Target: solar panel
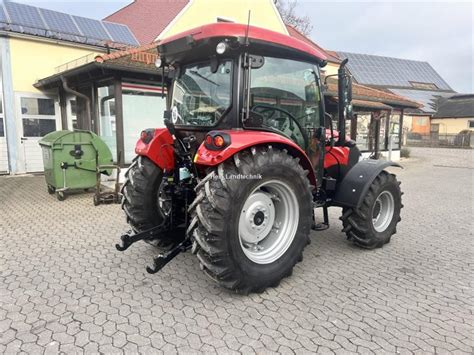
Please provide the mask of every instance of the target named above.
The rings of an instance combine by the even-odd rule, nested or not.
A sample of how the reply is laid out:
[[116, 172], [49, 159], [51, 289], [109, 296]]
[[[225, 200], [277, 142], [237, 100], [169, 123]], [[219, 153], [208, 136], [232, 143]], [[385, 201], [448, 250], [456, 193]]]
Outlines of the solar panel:
[[128, 28], [128, 27], [123, 25], [104, 21], [105, 22], [102, 22], [106, 28], [108, 32], [112, 37], [112, 39], [116, 42], [127, 44], [137, 45], [138, 44], [136, 39]]
[[21, 25], [23, 32], [36, 35], [46, 35], [46, 27], [44, 22], [41, 17], [37, 8], [32, 6], [10, 2], [5, 2], [4, 5], [10, 17], [11, 22], [16, 25]]
[[452, 92], [450, 93], [435, 91], [417, 90], [407, 89], [390, 89], [390, 91], [396, 94], [409, 99], [415, 101], [422, 103], [424, 105], [420, 108], [425, 112], [430, 113], [436, 112], [435, 104], [437, 99], [440, 97], [449, 97], [455, 94]]
[[72, 19], [71, 15], [58, 12], [46, 9], [39, 9], [40, 13], [47, 24], [49, 29], [52, 37], [72, 41], [78, 41], [76, 35], [83, 36], [79, 30]]
[[39, 9], [50, 30], [71, 34], [78, 35], [82, 35], [72, 19], [71, 15], [66, 14], [46, 9]]
[[104, 42], [113, 42], [130, 45], [138, 45], [138, 42], [127, 26], [108, 22], [103, 22], [91, 19], [67, 14], [9, 1], [4, 1], [0, 6], [0, 27], [4, 30], [41, 36], [100, 46], [104, 46]]
[[359, 83], [363, 84], [387, 86], [400, 86], [411, 87], [411, 82], [431, 83], [436, 85], [439, 89], [446, 90], [451, 90], [450, 86], [444, 81], [441, 77], [428, 63], [424, 62], [394, 58], [371, 55], [342, 52], [338, 52], [339, 56], [343, 58], [349, 58], [348, 67], [351, 72]]
[[112, 41], [112, 38], [110, 38], [100, 21], [82, 17], [76, 16], [72, 16], [75, 22], [84, 36], [94, 39], [98, 39], [106, 41]]
[[5, 12], [3, 8], [0, 3], [0, 22], [4, 23], [8, 22], [7, 19]]

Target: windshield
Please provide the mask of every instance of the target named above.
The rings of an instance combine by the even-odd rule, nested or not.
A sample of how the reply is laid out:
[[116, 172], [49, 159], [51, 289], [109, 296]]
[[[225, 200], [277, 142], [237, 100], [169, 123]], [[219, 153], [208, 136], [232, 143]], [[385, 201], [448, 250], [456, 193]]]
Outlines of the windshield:
[[213, 126], [216, 124], [231, 105], [232, 60], [225, 60], [220, 62], [215, 72], [211, 71], [211, 63], [204, 63], [194, 64], [183, 67], [182, 75], [174, 82], [172, 102], [172, 119], [174, 124], [180, 125]]

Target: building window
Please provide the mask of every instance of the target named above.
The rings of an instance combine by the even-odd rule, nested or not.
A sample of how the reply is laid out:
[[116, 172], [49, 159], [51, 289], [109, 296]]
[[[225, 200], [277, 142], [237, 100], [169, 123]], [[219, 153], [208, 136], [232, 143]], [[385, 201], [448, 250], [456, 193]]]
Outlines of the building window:
[[115, 105], [115, 97], [114, 93], [115, 87], [114, 85], [109, 85], [107, 86], [103, 86], [98, 88], [98, 93], [99, 115], [100, 116], [99, 133], [100, 136], [108, 146], [111, 150], [114, 161], [117, 161], [117, 149], [116, 128]]
[[77, 101], [75, 100], [69, 100], [68, 120], [68, 128], [70, 129], [72, 128], [73, 130], [78, 129], [77, 116]]
[[416, 117], [415, 120], [418, 126], [426, 126], [428, 123], [428, 117]]
[[23, 115], [42, 115], [55, 116], [55, 109], [54, 100], [50, 99], [34, 98], [21, 97], [21, 109]]
[[362, 151], [367, 151], [371, 150], [371, 145], [372, 147], [371, 140], [372, 140], [370, 128], [371, 120], [371, 114], [357, 113], [357, 134], [356, 141], [358, 148]]
[[23, 118], [23, 135], [26, 137], [42, 137], [51, 132], [56, 130], [56, 119], [43, 119]]
[[379, 150], [381, 151], [386, 149], [385, 142], [386, 144], [386, 131], [387, 115], [384, 113], [382, 113], [379, 119], [380, 120], [379, 139]]
[[410, 82], [411, 86], [415, 88], [420, 89], [437, 90], [438, 88], [434, 83], [430, 83], [414, 82]]
[[392, 138], [392, 149], [398, 149], [400, 146], [400, 114], [392, 114], [390, 117], [389, 130], [389, 134]]
[[468, 124], [468, 125], [470, 129], [474, 129], [474, 120], [470, 120]]
[[157, 128], [164, 127], [163, 118], [163, 113], [166, 108], [166, 99], [161, 96], [161, 87], [137, 84], [122, 83], [122, 97], [123, 111], [124, 161], [126, 164], [131, 163], [135, 155], [135, 146], [141, 131], [148, 128]]
[[24, 137], [42, 137], [47, 134], [56, 130], [55, 103], [53, 99], [42, 98], [22, 97], [21, 100], [22, 124]]

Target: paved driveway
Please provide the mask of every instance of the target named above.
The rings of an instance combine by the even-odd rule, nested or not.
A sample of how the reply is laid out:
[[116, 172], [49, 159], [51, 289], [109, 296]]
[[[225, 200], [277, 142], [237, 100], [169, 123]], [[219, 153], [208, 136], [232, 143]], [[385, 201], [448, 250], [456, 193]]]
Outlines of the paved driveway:
[[47, 194], [43, 177], [0, 177], [0, 352], [12, 353], [23, 351], [34, 353], [81, 352], [126, 353], [147, 352], [238, 352], [327, 353], [370, 352], [473, 353], [473, 206], [473, 152], [460, 150], [412, 149], [413, 159], [405, 163], [405, 170], [398, 171], [405, 192], [401, 223], [391, 244], [374, 251], [364, 251], [351, 246], [340, 231], [339, 210], [331, 213], [332, 227], [327, 231], [313, 234], [311, 244], [305, 250], [303, 262], [297, 265], [292, 277], [285, 279], [278, 288], [247, 296], [235, 295], [217, 287], [199, 270], [197, 259], [191, 254], [180, 255], [160, 273], [153, 276], [146, 274], [145, 268], [157, 251], [142, 242], [123, 253], [116, 251], [113, 245], [127, 228], [118, 205], [93, 207], [91, 194], [72, 196], [62, 203]]

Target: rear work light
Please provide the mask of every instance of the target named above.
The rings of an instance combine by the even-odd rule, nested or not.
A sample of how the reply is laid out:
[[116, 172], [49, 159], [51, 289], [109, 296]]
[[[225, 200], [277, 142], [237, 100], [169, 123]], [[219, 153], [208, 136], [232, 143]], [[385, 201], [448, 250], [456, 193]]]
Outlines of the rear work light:
[[143, 143], [148, 144], [153, 139], [155, 131], [155, 129], [145, 129], [147, 130], [143, 130], [140, 134], [140, 139]]
[[205, 147], [210, 150], [221, 150], [229, 146], [231, 142], [230, 137], [227, 133], [216, 131], [210, 131], [206, 136], [204, 143]]

